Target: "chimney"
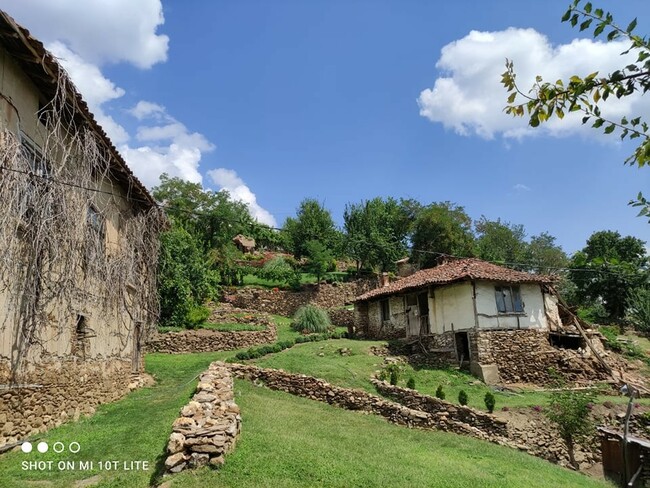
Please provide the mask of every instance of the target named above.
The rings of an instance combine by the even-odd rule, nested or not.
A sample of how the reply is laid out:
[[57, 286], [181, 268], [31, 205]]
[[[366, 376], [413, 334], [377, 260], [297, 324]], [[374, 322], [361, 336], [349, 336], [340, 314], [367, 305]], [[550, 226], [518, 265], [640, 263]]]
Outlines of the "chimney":
[[380, 279], [380, 285], [381, 287], [385, 287], [389, 285], [390, 282], [389, 275], [387, 272], [382, 272]]

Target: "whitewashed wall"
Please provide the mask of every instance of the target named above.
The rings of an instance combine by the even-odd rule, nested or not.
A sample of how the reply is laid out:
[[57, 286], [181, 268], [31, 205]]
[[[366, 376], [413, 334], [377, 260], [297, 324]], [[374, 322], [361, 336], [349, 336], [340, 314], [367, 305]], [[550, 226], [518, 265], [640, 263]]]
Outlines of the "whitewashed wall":
[[495, 296], [495, 283], [478, 281], [476, 285], [476, 302], [479, 326], [480, 329], [498, 328], [502, 329], [507, 328], [514, 329], [525, 328], [548, 329], [543, 295], [539, 284], [523, 284], [519, 285], [524, 310], [524, 314], [498, 314]]

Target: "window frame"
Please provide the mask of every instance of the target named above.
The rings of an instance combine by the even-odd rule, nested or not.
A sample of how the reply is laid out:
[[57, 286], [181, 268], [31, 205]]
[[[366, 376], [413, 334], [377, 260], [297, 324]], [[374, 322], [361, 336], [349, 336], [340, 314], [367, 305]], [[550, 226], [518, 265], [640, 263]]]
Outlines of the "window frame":
[[520, 285], [507, 285], [495, 285], [495, 298], [497, 313], [500, 315], [525, 315], [525, 305], [521, 297], [521, 292]]

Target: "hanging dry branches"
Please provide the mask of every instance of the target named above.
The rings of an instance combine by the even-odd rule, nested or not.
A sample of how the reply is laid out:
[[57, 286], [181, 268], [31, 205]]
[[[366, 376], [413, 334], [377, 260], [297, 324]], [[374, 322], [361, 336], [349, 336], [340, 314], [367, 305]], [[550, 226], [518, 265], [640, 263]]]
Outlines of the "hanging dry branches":
[[130, 196], [124, 184], [117, 183], [109, 153], [95, 133], [87, 127], [67, 93], [69, 81], [65, 73], [60, 73], [57, 94], [39, 115], [46, 128], [44, 142], [40, 149], [21, 136], [20, 128], [0, 133], [0, 282], [0, 310], [7, 310], [0, 323], [0, 336], [11, 337], [11, 369], [14, 374], [25, 360], [37, 358], [43, 354], [62, 350], [51, 345], [63, 336], [69, 337], [78, 315], [89, 311], [111, 324], [112, 333], [118, 336], [123, 350], [129, 345], [134, 323], [154, 324], [158, 313], [158, 306], [155, 276], [158, 252], [158, 236], [165, 218], [159, 210]]

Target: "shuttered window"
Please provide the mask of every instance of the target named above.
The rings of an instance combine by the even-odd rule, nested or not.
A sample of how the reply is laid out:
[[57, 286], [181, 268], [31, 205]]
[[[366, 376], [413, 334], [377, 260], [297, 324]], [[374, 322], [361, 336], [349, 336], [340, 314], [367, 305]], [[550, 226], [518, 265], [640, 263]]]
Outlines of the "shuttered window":
[[524, 311], [519, 286], [495, 286], [495, 296], [498, 313], [523, 313]]

